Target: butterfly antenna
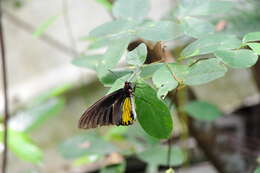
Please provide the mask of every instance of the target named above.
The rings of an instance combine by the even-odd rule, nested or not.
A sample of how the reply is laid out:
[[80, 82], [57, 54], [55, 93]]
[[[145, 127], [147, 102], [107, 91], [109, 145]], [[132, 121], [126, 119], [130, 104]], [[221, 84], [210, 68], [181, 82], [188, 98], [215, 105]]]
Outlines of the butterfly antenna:
[[119, 76], [111, 70], [109, 69], [107, 70], [117, 78], [119, 78]]
[[141, 71], [139, 66], [132, 74], [129, 78], [128, 81], [130, 81]]

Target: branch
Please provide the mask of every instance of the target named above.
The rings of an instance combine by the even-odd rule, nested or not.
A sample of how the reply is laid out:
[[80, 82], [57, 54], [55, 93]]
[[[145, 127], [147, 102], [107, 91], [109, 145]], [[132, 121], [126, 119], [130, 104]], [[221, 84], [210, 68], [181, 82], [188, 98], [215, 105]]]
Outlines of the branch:
[[[5, 18], [11, 22], [18, 27], [22, 29], [28, 33], [31, 34], [35, 31], [35, 27], [34, 27], [28, 23], [20, 19], [16, 16], [10, 13], [8, 10], [2, 9], [3, 13], [5, 14]], [[68, 47], [60, 42], [56, 40], [48, 34], [44, 33], [39, 38], [51, 46], [59, 51], [64, 52], [62, 53], [69, 54], [70, 56], [70, 52], [73, 52], [73, 54], [76, 54], [75, 50], [70, 50], [72, 49]]]
[[70, 23], [69, 15], [68, 0], [62, 0], [62, 7], [63, 15], [65, 26], [65, 27], [69, 41], [70, 42], [71, 50], [70, 48], [71, 54], [74, 57], [78, 56], [77, 55], [77, 48], [76, 44], [72, 30], [71, 21]]
[[8, 147], [7, 149], [8, 143], [8, 127], [9, 111], [8, 106], [9, 108], [8, 101], [8, 93], [7, 74], [6, 61], [5, 52], [5, 48], [3, 35], [2, 16], [2, 2], [4, 1], [0, 1], [0, 36], [1, 52], [2, 68], [3, 82], [4, 108], [4, 136], [3, 134], [4, 147], [2, 163], [2, 173], [6, 173], [7, 168], [8, 156]]

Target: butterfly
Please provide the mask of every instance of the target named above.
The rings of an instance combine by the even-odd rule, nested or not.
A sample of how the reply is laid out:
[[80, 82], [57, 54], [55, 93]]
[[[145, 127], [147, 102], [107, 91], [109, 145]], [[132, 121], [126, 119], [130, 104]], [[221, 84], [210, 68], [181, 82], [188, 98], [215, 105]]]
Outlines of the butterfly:
[[126, 81], [123, 88], [117, 90], [105, 96], [99, 100], [87, 109], [80, 118], [78, 127], [81, 128], [85, 129], [94, 128], [101, 126], [110, 125], [115, 125], [120, 126], [118, 125], [127, 126], [133, 124], [133, 123], [136, 118], [135, 106], [133, 94], [135, 87], [131, 82]]

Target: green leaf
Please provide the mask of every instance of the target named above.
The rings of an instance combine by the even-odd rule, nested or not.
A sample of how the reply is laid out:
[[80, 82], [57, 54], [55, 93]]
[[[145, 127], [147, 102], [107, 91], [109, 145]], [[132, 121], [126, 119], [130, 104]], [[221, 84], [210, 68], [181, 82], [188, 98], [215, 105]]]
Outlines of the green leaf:
[[105, 155], [116, 151], [117, 149], [110, 143], [101, 138], [98, 134], [89, 132], [88, 133], [72, 137], [63, 142], [59, 147], [59, 151], [64, 158], [69, 159], [73, 159], [77, 158], [91, 154], [100, 155]]
[[110, 70], [115, 67], [118, 63], [120, 59], [125, 51], [130, 41], [129, 39], [123, 39], [121, 40], [117, 40], [113, 41], [107, 49], [107, 50], [103, 56], [102, 59], [104, 60], [102, 60], [97, 68], [97, 71], [99, 79], [103, 80], [101, 79], [106, 76], [108, 73], [112, 73], [108, 70]]
[[223, 76], [224, 76], [227, 71], [227, 68], [223, 65], [218, 62], [220, 61], [215, 58], [211, 58], [213, 59], [202, 60], [191, 66], [188, 70], [189, 71], [187, 75], [185, 76], [184, 83], [188, 85], [198, 85], [207, 83]]
[[135, 49], [131, 51], [127, 54], [126, 59], [127, 63], [131, 65], [141, 66], [145, 61], [147, 56], [147, 49], [145, 44], [143, 43], [139, 45]]
[[186, 77], [189, 73], [189, 66], [182, 64], [173, 63], [169, 63], [168, 66], [173, 74], [174, 74], [175, 78], [179, 81], [184, 81]]
[[200, 19], [195, 18], [187, 16], [187, 17], [184, 18], [182, 22], [182, 26], [185, 34], [192, 37], [196, 38], [200, 38], [206, 35], [208, 35], [214, 33], [215, 27], [210, 23], [206, 21], [204, 21]]
[[20, 112], [10, 120], [10, 127], [12, 127], [14, 129], [21, 131], [27, 131], [25, 132], [31, 131], [38, 127], [42, 124], [47, 120], [61, 111], [61, 110], [64, 106], [65, 102], [65, 100], [61, 98], [53, 98], [44, 103], [38, 105], [21, 112]]
[[200, 38], [187, 46], [182, 52], [180, 56], [187, 57], [198, 55], [207, 54], [212, 53], [218, 50], [225, 50], [239, 48], [241, 45], [241, 41], [236, 38], [236, 37], [232, 35], [217, 34], [214, 34], [210, 35]]
[[259, 167], [253, 172], [256, 173], [260, 173], [260, 167]]
[[168, 108], [165, 103], [158, 99], [156, 95], [156, 91], [153, 89], [148, 85], [144, 83], [137, 83], [138, 86], [135, 91], [135, 95], [136, 95], [135, 99], [137, 116], [138, 120], [140, 123], [145, 132], [146, 132], [150, 135], [157, 138], [167, 138], [171, 135], [172, 129], [172, 120], [171, 115]]
[[[167, 148], [163, 146], [157, 146], [149, 148], [148, 149], [144, 151], [137, 154], [138, 158], [152, 165], [167, 165]], [[176, 146], [174, 146], [172, 147], [171, 156], [171, 166], [179, 166], [185, 162], [185, 154], [182, 150], [182, 149]]]
[[192, 16], [196, 17], [201, 16], [214, 15], [227, 12], [227, 11], [231, 9], [233, 3], [228, 1], [210, 0], [182, 0], [184, 1], [180, 1], [180, 5], [179, 6], [176, 10], [176, 14], [175, 15], [179, 18], [187, 16]]
[[97, 0], [95, 1], [99, 3], [109, 10], [113, 9], [112, 8], [112, 5], [110, 1], [108, 0]]
[[98, 55], [83, 55], [78, 58], [76, 58], [72, 60], [72, 64], [76, 65], [76, 66], [88, 68], [93, 70], [97, 70], [96, 69], [100, 63], [103, 59], [103, 57], [104, 56], [96, 54]]
[[[31, 142], [31, 140], [27, 134], [23, 132], [20, 132], [9, 129], [8, 147], [9, 147], [12, 152], [19, 158], [22, 160], [35, 164], [39, 164], [42, 161], [43, 157], [43, 153], [41, 149]], [[0, 131], [0, 140], [2, 143], [3, 139], [3, 131]]]
[[149, 11], [149, 0], [132, 0], [128, 1], [122, 0], [117, 0], [114, 4], [112, 11], [113, 11], [113, 15], [117, 18], [129, 19], [140, 20], [144, 19], [147, 15]]
[[232, 51], [223, 50], [219, 51], [221, 50], [215, 52], [215, 56], [219, 59], [224, 63], [233, 68], [245, 68], [253, 66], [257, 61], [258, 59], [258, 57], [253, 51], [249, 50], [244, 49], [240, 50], [236, 50]]
[[184, 108], [183, 108], [190, 116], [199, 120], [209, 121], [213, 121], [222, 115], [221, 111], [214, 105], [207, 102], [201, 101], [193, 101], [184, 106]]
[[258, 43], [247, 43], [248, 46], [258, 55], [260, 55], [260, 44]]
[[115, 21], [108, 22], [104, 24], [99, 26], [92, 30], [86, 38], [82, 38], [85, 39], [87, 39], [91, 41], [92, 41], [91, 48], [98, 48], [106, 46], [109, 46], [118, 40], [120, 41], [125, 40], [132, 39], [137, 23], [136, 21], [118, 20], [113, 20]]
[[242, 42], [244, 43], [258, 41], [260, 41], [260, 32], [252, 32], [247, 34], [243, 37]]
[[183, 34], [182, 30], [181, 25], [175, 23], [171, 21], [149, 21], [151, 22], [146, 22], [144, 25], [137, 29], [137, 37], [140, 37], [146, 40], [150, 40], [155, 42], [158, 41], [166, 41], [175, 39]]
[[124, 87], [125, 81], [126, 81], [130, 78], [131, 74], [127, 74], [127, 75], [121, 77], [117, 79], [109, 90], [107, 94], [111, 93], [119, 89]]
[[101, 83], [105, 86], [107, 87], [111, 87], [115, 82], [117, 79], [122, 77], [128, 74], [132, 73], [133, 70], [127, 69], [123, 68], [125, 69], [119, 68], [121, 69], [113, 69], [108, 71], [110, 72], [106, 74], [100, 78]]
[[162, 67], [155, 72], [152, 78], [153, 82], [158, 89], [157, 96], [160, 98], [164, 98], [167, 94], [170, 91], [174, 89], [178, 86], [178, 82], [174, 79], [174, 77], [169, 68], [166, 65]]
[[141, 71], [140, 76], [145, 79], [152, 77], [155, 71], [156, 71], [165, 64], [161, 63], [151, 63], [153, 64], [144, 65], [141, 67]]
[[59, 16], [60, 18], [60, 15], [54, 15], [56, 16], [52, 16], [45, 21], [33, 32], [33, 36], [36, 37], [38, 37], [42, 35], [49, 27], [51, 25], [58, 19]]

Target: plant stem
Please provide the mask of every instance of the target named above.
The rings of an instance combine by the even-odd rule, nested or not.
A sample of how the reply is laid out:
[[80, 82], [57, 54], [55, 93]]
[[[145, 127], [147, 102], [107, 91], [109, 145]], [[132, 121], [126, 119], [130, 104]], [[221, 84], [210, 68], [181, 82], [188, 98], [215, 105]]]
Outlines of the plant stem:
[[2, 164], [2, 173], [6, 173], [7, 168], [8, 156], [8, 147], [7, 149], [8, 143], [8, 121], [9, 117], [8, 100], [8, 93], [7, 74], [6, 61], [5, 52], [5, 48], [3, 35], [2, 16], [2, 2], [4, 1], [0, 1], [0, 36], [1, 52], [2, 66], [3, 84], [4, 105], [4, 133], [3, 137], [4, 145], [3, 157]]
[[70, 52], [73, 57], [76, 57], [77, 55], [77, 49], [76, 44], [72, 30], [72, 28], [69, 16], [69, 7], [68, 0], [62, 0], [62, 4], [63, 14], [64, 19], [65, 27], [67, 34], [70, 44], [71, 47]]

